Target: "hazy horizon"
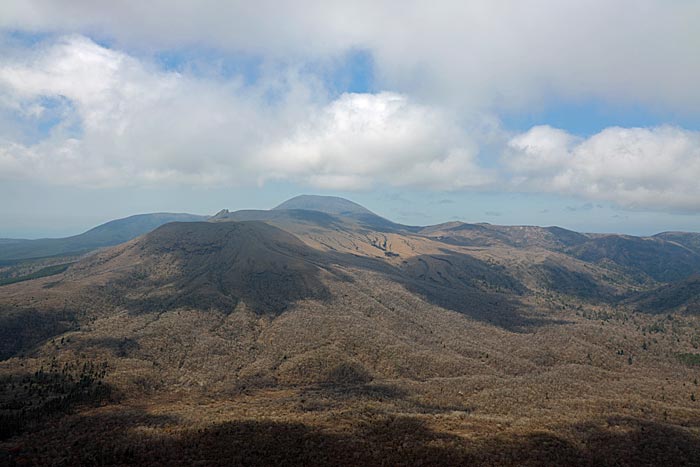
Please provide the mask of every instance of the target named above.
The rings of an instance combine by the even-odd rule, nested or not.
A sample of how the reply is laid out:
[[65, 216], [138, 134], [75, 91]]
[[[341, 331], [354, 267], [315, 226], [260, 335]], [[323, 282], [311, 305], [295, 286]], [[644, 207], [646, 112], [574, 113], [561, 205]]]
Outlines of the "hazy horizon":
[[0, 237], [46, 237], [74, 234], [114, 218], [155, 211], [214, 213], [220, 209], [268, 208], [301, 192], [348, 197], [399, 223], [424, 225], [453, 220], [507, 224], [558, 225], [572, 230], [646, 235], [669, 230], [700, 231], [700, 99], [696, 83], [700, 81], [699, 30], [690, 19], [700, 15], [697, 2], [650, 2], [640, 9], [635, 2], [586, 2], [576, 6], [546, 1], [503, 8], [490, 2], [446, 3], [439, 8], [419, 2], [395, 4], [325, 2], [307, 9], [281, 2], [272, 7], [184, 3], [173, 9], [169, 2], [153, 2], [139, 8], [131, 4], [42, 3], [5, 1], [0, 8], [0, 199], [12, 201], [0, 204]]
[[[480, 207], [468, 206], [462, 207], [451, 198], [432, 195], [423, 200], [423, 205], [417, 205], [433, 211], [431, 216], [416, 211], [396, 210], [391, 206], [416, 207], [416, 202], [394, 196], [386, 195], [382, 197], [360, 196], [356, 193], [321, 193], [311, 192], [290, 194], [287, 198], [274, 199], [270, 194], [264, 198], [252, 199], [249, 205], [242, 201], [236, 202], [234, 206], [224, 205], [204, 211], [178, 210], [176, 204], [163, 204], [173, 208], [130, 212], [124, 209], [127, 204], [115, 208], [113, 217], [104, 211], [88, 213], [69, 217], [69, 222], [61, 226], [62, 218], [57, 218], [58, 225], [42, 225], [7, 231], [18, 235], [4, 235], [0, 230], [0, 238], [14, 238], [33, 239], [69, 236], [79, 234], [107, 222], [140, 214], [161, 213], [184, 213], [211, 216], [222, 209], [233, 211], [248, 209], [271, 209], [286, 200], [301, 194], [317, 194], [323, 196], [338, 196], [358, 203], [387, 219], [407, 225], [427, 226], [454, 221], [460, 221], [470, 223], [486, 223], [500, 225], [536, 225], [544, 227], [556, 226], [587, 233], [610, 233], [646, 236], [668, 231], [694, 231], [691, 218], [687, 224], [674, 224], [682, 227], [657, 230], [652, 226], [637, 225], [635, 231], [628, 218], [634, 216], [643, 221], [645, 213], [628, 210], [626, 218], [618, 214], [619, 226], [628, 230], [605, 230], [604, 226], [594, 221], [595, 215], [601, 212], [614, 212], [601, 205], [586, 203], [573, 206], [561, 203], [558, 208], [569, 220], [568, 224], [547, 223], [546, 220], [552, 217], [549, 212], [539, 212], [536, 217], [525, 213], [515, 214], [516, 206], [509, 215], [494, 211], [484, 211], [481, 220], [478, 216]], [[472, 197], [481, 197], [481, 201], [497, 195], [491, 194], [472, 194]], [[468, 213], [462, 216], [450, 215], [451, 210]], [[511, 194], [513, 206], [518, 203], [517, 194]], [[586, 228], [586, 221], [601, 228]], [[534, 218], [543, 219], [540, 223], [529, 221]], [[516, 222], [506, 222], [511, 218]]]

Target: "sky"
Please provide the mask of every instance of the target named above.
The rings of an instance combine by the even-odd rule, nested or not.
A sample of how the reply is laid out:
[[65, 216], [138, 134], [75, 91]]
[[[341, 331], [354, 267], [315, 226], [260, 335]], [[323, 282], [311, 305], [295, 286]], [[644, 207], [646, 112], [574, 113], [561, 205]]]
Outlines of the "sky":
[[622, 0], [322, 1], [165, 1], [5, 0], [0, 3], [0, 236], [29, 238], [70, 235], [112, 219], [145, 212], [188, 212], [211, 215], [221, 209], [270, 208], [301, 193], [344, 196], [396, 222], [424, 225], [455, 220], [509, 224], [556, 225], [584, 232], [612, 232], [646, 235], [669, 230], [700, 231], [700, 4], [695, 0]]

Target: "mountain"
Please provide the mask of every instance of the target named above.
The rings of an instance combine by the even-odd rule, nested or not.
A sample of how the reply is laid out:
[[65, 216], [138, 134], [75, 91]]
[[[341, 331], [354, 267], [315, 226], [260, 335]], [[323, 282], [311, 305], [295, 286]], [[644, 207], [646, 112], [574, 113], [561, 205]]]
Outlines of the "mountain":
[[64, 238], [52, 238], [32, 240], [16, 239], [0, 239], [0, 260], [16, 260], [82, 253], [103, 247], [116, 245], [132, 239], [166, 223], [203, 220], [207, 217], [188, 214], [160, 213], [136, 215], [108, 222], [78, 235]]
[[358, 204], [343, 198], [331, 196], [307, 195], [299, 195], [282, 203], [273, 209], [276, 210], [307, 210], [323, 212], [329, 214], [343, 216], [372, 215], [377, 215], [369, 210]]
[[676, 239], [584, 234], [554, 227], [451, 223], [415, 228], [392, 223], [346, 200], [305, 197], [272, 210], [222, 211], [205, 221], [167, 223], [128, 241], [81, 258], [55, 274], [0, 286], [0, 464], [129, 465], [694, 465], [700, 445], [695, 422], [700, 418], [698, 379], [700, 314], [695, 313], [698, 291], [694, 251]]
[[654, 235], [654, 238], [657, 238], [683, 246], [695, 252], [700, 254], [700, 233], [684, 232], [665, 232]]
[[75, 276], [89, 278], [118, 271], [117, 275], [110, 280], [110, 294], [118, 297], [131, 308], [149, 312], [185, 306], [231, 312], [242, 301], [255, 312], [279, 314], [289, 304], [297, 300], [323, 296], [323, 288], [316, 277], [320, 272], [321, 256], [289, 233], [262, 222], [196, 223], [178, 222], [161, 226], [136, 241], [123, 246], [115, 256], [112, 252], [86, 259], [71, 270]]
[[330, 196], [306, 195], [301, 195], [290, 199], [277, 206], [272, 210], [295, 210], [314, 211], [347, 218], [351, 218], [357, 221], [364, 226], [385, 231], [415, 230], [416, 228], [394, 223], [378, 215], [358, 204], [342, 198]]
[[584, 243], [590, 239], [584, 234], [557, 227], [519, 226], [503, 226], [484, 223], [474, 224], [469, 224], [461, 222], [451, 222], [427, 227], [420, 229], [421, 234], [439, 239], [443, 241], [466, 246], [494, 246], [498, 245], [514, 247], [537, 247], [557, 251], [563, 250], [564, 248]]
[[[217, 222], [255, 220], [266, 222], [294, 234], [311, 247], [329, 252], [382, 259], [399, 266], [407, 264], [407, 258], [462, 255], [495, 261], [532, 290], [554, 291], [593, 300], [613, 301], [626, 299], [629, 293], [636, 293], [638, 288], [681, 280], [700, 270], [700, 254], [674, 241], [668, 241], [661, 237], [639, 237], [620, 235], [583, 234], [558, 227], [508, 226], [454, 222], [424, 227], [411, 227], [393, 223], [352, 202], [340, 198], [304, 195], [290, 200], [271, 210], [222, 211], [209, 220]], [[527, 255], [525, 261], [519, 259], [523, 254]]]
[[678, 282], [663, 285], [657, 288], [639, 293], [628, 301], [635, 309], [646, 313], [659, 314], [673, 312], [678, 312], [700, 314], [700, 275], [695, 274]]
[[611, 263], [641, 280], [649, 280], [664, 282], [671, 282], [681, 280], [695, 273], [700, 272], [700, 254], [677, 243], [658, 237], [645, 238], [622, 235], [600, 235], [580, 244], [571, 247], [568, 251], [572, 256], [587, 262], [600, 263]]

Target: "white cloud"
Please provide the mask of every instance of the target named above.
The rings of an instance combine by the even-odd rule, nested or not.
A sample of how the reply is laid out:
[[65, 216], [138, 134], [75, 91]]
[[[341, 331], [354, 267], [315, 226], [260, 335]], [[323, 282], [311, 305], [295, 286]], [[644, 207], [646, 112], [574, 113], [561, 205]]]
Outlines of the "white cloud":
[[579, 139], [563, 130], [544, 125], [534, 127], [527, 132], [516, 136], [510, 140], [509, 146], [518, 149], [517, 157], [511, 158], [508, 163], [513, 172], [525, 176], [529, 174], [550, 174], [559, 170], [567, 164], [569, 153], [574, 145], [579, 142]]
[[[27, 179], [75, 185], [240, 184], [282, 179], [331, 189], [363, 189], [384, 185], [450, 189], [499, 188], [568, 194], [642, 208], [700, 210], [698, 133], [669, 126], [645, 129], [610, 128], [586, 139], [543, 125], [509, 139], [492, 117], [505, 109], [531, 109], [545, 102], [594, 99], [696, 116], [700, 105], [699, 27], [700, 3], [688, 1], [620, 0], [560, 0], [440, 2], [282, 2], [148, 1], [109, 2], [11, 0], [0, 2], [0, 29], [75, 34], [49, 37], [29, 50], [6, 40], [0, 44], [0, 179]], [[159, 49], [202, 46], [214, 49], [218, 59], [232, 52], [261, 58], [274, 72], [263, 74], [254, 82], [164, 70], [143, 57]], [[372, 53], [376, 86], [393, 92], [345, 94], [333, 99], [304, 65], [320, 59], [337, 58], [357, 47]], [[501, 162], [479, 160], [505, 146], [509, 150]], [[49, 119], [57, 121], [47, 134], [36, 129]], [[84, 35], [107, 39], [112, 48], [98, 45]]]
[[[199, 185], [231, 185], [283, 180], [329, 189], [368, 189], [378, 185], [446, 190], [475, 189], [504, 189], [559, 193], [639, 208], [700, 210], [700, 133], [667, 126], [648, 129], [609, 128], [587, 139], [545, 125], [507, 139], [498, 125], [485, 118], [468, 128], [450, 109], [422, 103], [401, 93], [343, 94], [331, 101], [313, 76], [302, 75], [292, 66], [262, 77], [252, 86], [235, 79], [225, 79], [165, 71], [123, 52], [104, 47], [75, 34], [31, 49], [0, 63], [0, 120], [12, 121], [12, 115], [21, 115], [12, 126], [0, 128], [0, 179], [22, 179], [82, 186], [107, 186], [180, 184]], [[508, 148], [499, 165], [480, 163], [482, 147]], [[50, 131], [37, 137], [35, 127], [49, 113], [56, 119]], [[33, 138], [20, 137], [22, 124]]]
[[378, 86], [445, 105], [456, 105], [462, 108], [521, 109], [549, 100], [589, 98], [646, 105], [695, 114], [700, 105], [696, 84], [700, 80], [699, 27], [700, 2], [685, 0], [526, 0], [418, 1], [288, 1], [222, 2], [214, 0], [166, 0], [105, 2], [21, 0], [4, 0], [0, 5], [0, 28], [39, 31], [77, 32], [104, 37], [133, 48], [156, 49], [203, 45], [225, 51], [259, 55], [267, 59], [296, 62], [339, 55], [351, 48], [369, 49], [375, 59]]
[[314, 77], [302, 76], [292, 68], [261, 79], [253, 86], [245, 86], [238, 80], [225, 80], [164, 71], [124, 53], [105, 48], [81, 36], [68, 36], [55, 43], [40, 46], [15, 59], [0, 64], [0, 108], [6, 112], [22, 111], [31, 129], [46, 110], [46, 98], [60, 101], [64, 108], [58, 123], [43, 137], [28, 143], [0, 131], [0, 177], [36, 179], [49, 183], [95, 186], [141, 185], [171, 183], [196, 184], [238, 184], [275, 179], [286, 179], [321, 187], [360, 189], [380, 184], [442, 186], [449, 189], [484, 185], [489, 175], [475, 164], [476, 146], [465, 137], [448, 112], [413, 102], [402, 94], [344, 94], [329, 102], [322, 88], [314, 85]]
[[292, 136], [268, 147], [263, 156], [270, 178], [296, 176], [300, 179], [325, 188], [346, 189], [369, 187], [376, 183], [398, 186], [404, 185], [446, 189], [477, 187], [490, 183], [492, 176], [478, 166], [475, 159], [478, 148], [466, 138], [463, 132], [446, 113], [433, 108], [413, 103], [404, 96], [387, 92], [376, 94], [345, 94], [318, 112], [297, 129]]
[[[12, 160], [15, 168], [19, 167], [26, 177], [38, 178], [57, 183], [97, 185], [119, 185], [127, 183], [154, 182], [165, 180], [210, 182], [228, 178], [229, 174], [219, 170], [231, 151], [224, 145], [237, 143], [235, 136], [263, 122], [254, 120], [262, 116], [258, 108], [236, 92], [236, 85], [218, 83], [214, 86], [173, 73], [161, 72], [125, 54], [102, 47], [80, 36], [71, 36], [51, 45], [36, 49], [24, 59], [0, 64], [0, 91], [10, 108], [40, 107], [46, 98], [65, 99], [69, 104], [63, 117], [47, 136], [31, 144], [22, 145], [12, 141], [2, 146], [5, 161]], [[222, 137], [230, 126], [237, 129], [232, 136]]]
[[517, 189], [575, 195], [590, 199], [611, 201], [622, 206], [641, 209], [663, 209], [696, 211], [700, 209], [700, 132], [668, 126], [649, 128], [630, 128], [610, 127], [586, 139], [579, 139], [563, 131], [546, 126], [539, 126], [513, 138], [509, 143], [510, 151], [505, 160]]

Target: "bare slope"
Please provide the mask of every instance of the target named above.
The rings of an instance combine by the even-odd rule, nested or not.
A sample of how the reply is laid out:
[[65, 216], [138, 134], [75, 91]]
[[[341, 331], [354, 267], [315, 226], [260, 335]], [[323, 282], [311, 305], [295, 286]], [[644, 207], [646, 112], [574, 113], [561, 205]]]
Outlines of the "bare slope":
[[[0, 440], [0, 463], [50, 464], [61, 458], [66, 464], [268, 465], [272, 464], [307, 465], [694, 465], [699, 447], [698, 317], [675, 306], [660, 314], [635, 312], [635, 302], [614, 303], [644, 288], [635, 277], [638, 263], [653, 257], [673, 268], [677, 244], [658, 239], [635, 257], [634, 239], [619, 256], [605, 241], [594, 258], [577, 258], [597, 237], [551, 228], [450, 224], [418, 231], [377, 229], [357, 217], [303, 209], [222, 213], [210, 222], [167, 224], [139, 238], [81, 260], [62, 273], [0, 288], [0, 413], [5, 440]], [[647, 273], [650, 290], [659, 285]], [[698, 289], [690, 279], [690, 296]]]
[[89, 278], [95, 276], [97, 271], [114, 274], [106, 284], [111, 296], [129, 308], [145, 311], [158, 311], [187, 306], [202, 309], [214, 308], [229, 313], [242, 301], [250, 308], [261, 313], [281, 313], [289, 303], [299, 299], [324, 296], [324, 289], [319, 280], [321, 255], [304, 244], [292, 235], [273, 226], [260, 222], [237, 222], [219, 223], [199, 222], [195, 223], [171, 223], [160, 227], [121, 249], [118, 253], [112, 252], [86, 259], [73, 269], [73, 274]]

